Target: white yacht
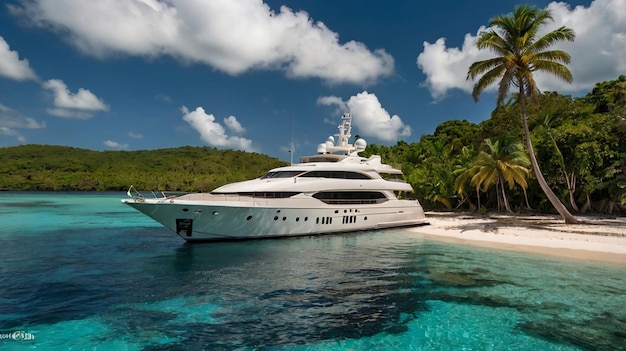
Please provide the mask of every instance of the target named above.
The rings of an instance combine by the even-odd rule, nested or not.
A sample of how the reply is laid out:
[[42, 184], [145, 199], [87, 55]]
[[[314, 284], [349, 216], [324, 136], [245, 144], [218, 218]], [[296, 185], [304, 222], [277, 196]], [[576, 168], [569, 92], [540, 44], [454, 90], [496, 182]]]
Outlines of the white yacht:
[[412, 186], [400, 179], [403, 172], [381, 162], [380, 156], [376, 155], [366, 158], [357, 155], [367, 147], [365, 140], [358, 138], [353, 145], [349, 143], [351, 129], [351, 115], [347, 112], [342, 118], [336, 144], [333, 137], [318, 146], [317, 154], [301, 158], [300, 163], [274, 169], [259, 178], [221, 186], [209, 193], [193, 193], [169, 196], [164, 194], [150, 198], [144, 196], [131, 186], [128, 193], [131, 198], [122, 201], [172, 230], [186, 241], [228, 240], [315, 235], [427, 224], [423, 210], [418, 200], [403, 198], [412, 192]]

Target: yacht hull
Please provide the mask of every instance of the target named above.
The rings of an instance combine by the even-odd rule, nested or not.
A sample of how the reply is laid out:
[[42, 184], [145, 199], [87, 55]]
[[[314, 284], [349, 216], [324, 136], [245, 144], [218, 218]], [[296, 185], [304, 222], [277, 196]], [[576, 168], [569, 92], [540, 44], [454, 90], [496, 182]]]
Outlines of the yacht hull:
[[317, 199], [268, 199], [242, 198], [226, 200], [194, 200], [173, 198], [163, 199], [132, 198], [121, 200], [125, 203], [155, 220], [171, 230], [187, 241], [217, 241], [315, 235], [427, 224], [425, 220], [423, 209], [417, 200], [401, 200], [395, 199], [375, 204], [326, 204], [322, 207]]

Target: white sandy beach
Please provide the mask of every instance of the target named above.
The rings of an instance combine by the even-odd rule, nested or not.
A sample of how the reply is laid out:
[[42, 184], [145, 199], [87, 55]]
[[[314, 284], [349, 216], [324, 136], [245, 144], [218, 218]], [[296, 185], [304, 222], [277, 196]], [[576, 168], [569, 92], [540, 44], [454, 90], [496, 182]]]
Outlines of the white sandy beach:
[[580, 224], [566, 225], [560, 217], [547, 215], [520, 215], [488, 214], [483, 216], [470, 213], [426, 212], [429, 225], [410, 229], [431, 239], [476, 245], [500, 249], [529, 252], [567, 257], [584, 260], [612, 262], [626, 265], [626, 217], [599, 217], [579, 216]]

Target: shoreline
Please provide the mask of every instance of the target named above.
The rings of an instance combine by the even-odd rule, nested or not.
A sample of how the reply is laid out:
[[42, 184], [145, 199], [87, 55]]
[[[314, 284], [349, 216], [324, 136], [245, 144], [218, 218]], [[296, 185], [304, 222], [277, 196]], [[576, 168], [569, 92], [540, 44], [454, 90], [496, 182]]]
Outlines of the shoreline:
[[525, 252], [590, 261], [608, 262], [626, 265], [626, 217], [577, 216], [579, 224], [565, 224], [559, 216], [547, 215], [527, 215], [493, 214], [481, 215], [465, 212], [426, 212], [426, 218], [430, 225], [412, 228], [409, 231], [420, 234], [429, 239], [460, 244], [466, 244], [502, 250]]

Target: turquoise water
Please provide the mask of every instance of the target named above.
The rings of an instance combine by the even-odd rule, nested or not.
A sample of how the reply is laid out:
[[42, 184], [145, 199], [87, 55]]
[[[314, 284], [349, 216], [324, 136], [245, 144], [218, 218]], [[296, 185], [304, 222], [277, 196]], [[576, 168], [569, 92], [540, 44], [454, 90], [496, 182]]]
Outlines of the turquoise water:
[[0, 193], [0, 350], [202, 350], [621, 350], [626, 350], [626, 267], [471, 247], [431, 241], [404, 229], [319, 237], [189, 245], [158, 224], [119, 202], [122, 194]]

